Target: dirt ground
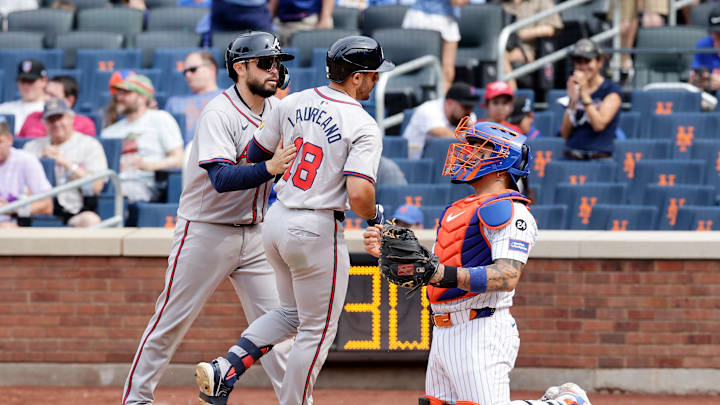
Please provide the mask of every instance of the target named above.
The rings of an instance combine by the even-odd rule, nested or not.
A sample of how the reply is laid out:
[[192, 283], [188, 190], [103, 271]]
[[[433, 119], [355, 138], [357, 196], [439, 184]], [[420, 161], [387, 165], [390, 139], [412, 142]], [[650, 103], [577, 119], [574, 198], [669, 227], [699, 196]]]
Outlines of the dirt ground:
[[[3, 404], [14, 404], [47, 403], [55, 405], [93, 404], [98, 405], [110, 404], [119, 405], [122, 388], [116, 387], [33, 387], [0, 387], [0, 395]], [[423, 393], [419, 391], [359, 390], [347, 390], [317, 389], [314, 394], [316, 405], [417, 405], [417, 398]], [[590, 393], [589, 397], [593, 405], [676, 405], [691, 404], [709, 405], [720, 404], [720, 396], [662, 396]], [[196, 389], [191, 387], [166, 387], [157, 390], [155, 405], [198, 405]], [[273, 391], [269, 389], [239, 389], [232, 392], [228, 405], [268, 405], [277, 404]], [[543, 393], [537, 392], [513, 392], [512, 399], [536, 399]]]

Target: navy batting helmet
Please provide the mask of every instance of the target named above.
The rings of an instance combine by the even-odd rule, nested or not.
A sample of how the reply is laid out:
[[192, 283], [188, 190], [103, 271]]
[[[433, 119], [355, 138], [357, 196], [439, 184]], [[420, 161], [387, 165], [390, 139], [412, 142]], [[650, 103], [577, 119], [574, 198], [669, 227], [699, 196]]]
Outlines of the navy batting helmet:
[[341, 83], [349, 76], [354, 73], [367, 72], [383, 72], [393, 70], [396, 65], [389, 60], [384, 58], [382, 49], [379, 43], [371, 38], [363, 36], [349, 36], [337, 40], [329, 49], [326, 55], [326, 70], [328, 79], [334, 82]]
[[[240, 35], [232, 41], [228, 46], [225, 55], [225, 62], [229, 77], [235, 82], [237, 81], [237, 74], [233, 68], [233, 64], [237, 62], [254, 58], [267, 57], [275, 57], [281, 61], [288, 61], [294, 59], [293, 55], [283, 52], [276, 37], [270, 33], [258, 31], [250, 31]], [[284, 88], [283, 83], [286, 85], [289, 78], [287, 68], [282, 64], [278, 69], [280, 76], [278, 83], [278, 87]]]

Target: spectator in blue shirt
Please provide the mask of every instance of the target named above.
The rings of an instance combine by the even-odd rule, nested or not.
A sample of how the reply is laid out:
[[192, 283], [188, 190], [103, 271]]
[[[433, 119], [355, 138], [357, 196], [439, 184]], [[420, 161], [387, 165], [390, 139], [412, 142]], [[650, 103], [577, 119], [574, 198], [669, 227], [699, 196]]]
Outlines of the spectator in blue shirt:
[[[222, 31], [231, 31], [254, 30], [270, 32], [275, 31], [272, 24], [270, 11], [266, 0], [212, 0], [210, 12], [211, 28], [211, 32]], [[225, 48], [227, 44], [214, 44], [216, 47]]]
[[601, 71], [603, 60], [600, 50], [595, 43], [587, 39], [582, 39], [574, 45], [572, 53], [574, 71], [567, 82], [567, 92], [569, 99], [560, 130], [561, 135], [566, 141], [565, 155], [570, 159], [577, 160], [586, 160], [608, 158], [612, 156], [616, 131], [619, 121], [619, 111], [621, 104], [621, 89], [620, 85], [603, 77]]
[[[708, 91], [714, 91], [720, 89], [720, 49], [718, 49], [718, 53], [711, 53], [695, 54], [691, 67], [690, 78], [690, 83], [703, 90]], [[696, 49], [705, 49], [720, 48], [720, 10], [720, 6], [716, 6], [710, 13], [708, 19], [708, 28], [710, 35], [699, 40], [696, 45]]]

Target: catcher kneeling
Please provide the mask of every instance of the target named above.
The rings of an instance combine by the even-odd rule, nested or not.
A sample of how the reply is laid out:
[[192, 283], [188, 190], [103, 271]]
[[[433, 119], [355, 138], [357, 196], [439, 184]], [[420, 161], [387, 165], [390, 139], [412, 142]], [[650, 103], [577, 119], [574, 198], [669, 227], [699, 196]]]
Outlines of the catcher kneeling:
[[[513, 369], [519, 347], [519, 336], [515, 321], [510, 312], [514, 290], [538, 233], [536, 223], [527, 206], [531, 201], [521, 193], [523, 180], [528, 174], [530, 153], [524, 136], [501, 125], [487, 122], [472, 125], [466, 116], [454, 131], [461, 142], [452, 144], [449, 148], [442, 175], [450, 175], [452, 183], [469, 183], [477, 192], [446, 207], [440, 218], [436, 241], [432, 253], [421, 245], [411, 230], [391, 224], [368, 227], [364, 233], [365, 251], [379, 259], [379, 266], [385, 278], [390, 282], [412, 290], [426, 286], [433, 313], [433, 337], [427, 369], [425, 387], [426, 395], [419, 400], [420, 405], [471, 404], [491, 405], [510, 404], [509, 372]], [[514, 401], [518, 404], [590, 404], [585, 392], [573, 382], [550, 388], [539, 401]]]

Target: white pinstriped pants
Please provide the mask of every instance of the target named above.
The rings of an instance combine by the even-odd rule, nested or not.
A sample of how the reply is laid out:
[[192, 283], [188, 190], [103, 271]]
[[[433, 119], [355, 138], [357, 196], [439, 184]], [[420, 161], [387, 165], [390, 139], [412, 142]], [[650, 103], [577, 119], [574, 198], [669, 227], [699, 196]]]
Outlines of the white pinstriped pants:
[[480, 318], [454, 326], [442, 328], [434, 327], [432, 344], [427, 367], [425, 390], [427, 395], [435, 397], [451, 404], [460, 401], [469, 401], [485, 405], [505, 405], [510, 403], [509, 373], [514, 366], [520, 343], [518, 331], [515, 321], [508, 309], [499, 309], [492, 317]]

